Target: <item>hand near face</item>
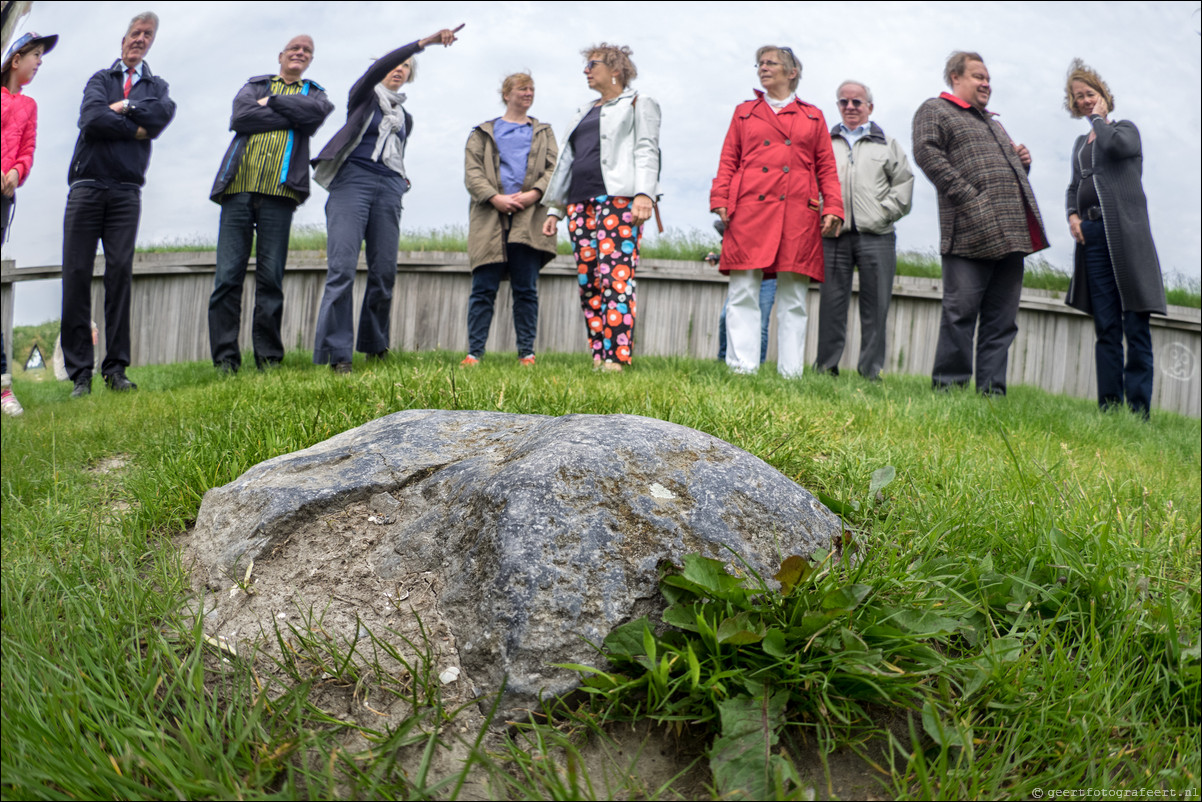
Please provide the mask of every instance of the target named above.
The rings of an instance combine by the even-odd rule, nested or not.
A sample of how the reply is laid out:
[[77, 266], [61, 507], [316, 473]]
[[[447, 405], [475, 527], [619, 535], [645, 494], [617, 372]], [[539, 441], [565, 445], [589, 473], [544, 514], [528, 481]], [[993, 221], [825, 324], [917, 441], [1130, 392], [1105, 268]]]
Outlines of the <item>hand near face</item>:
[[1025, 167], [1031, 165], [1031, 154], [1025, 145], [1021, 144], [1012, 143], [1012, 145], [1021, 162]]
[[1104, 120], [1107, 118], [1109, 110], [1105, 98], [1099, 95], [1090, 113], [1092, 115], [1096, 115], [1101, 116]]
[[823, 237], [831, 238], [838, 237], [841, 230], [842, 221], [838, 216], [828, 214], [823, 216], [822, 220], [821, 235]]

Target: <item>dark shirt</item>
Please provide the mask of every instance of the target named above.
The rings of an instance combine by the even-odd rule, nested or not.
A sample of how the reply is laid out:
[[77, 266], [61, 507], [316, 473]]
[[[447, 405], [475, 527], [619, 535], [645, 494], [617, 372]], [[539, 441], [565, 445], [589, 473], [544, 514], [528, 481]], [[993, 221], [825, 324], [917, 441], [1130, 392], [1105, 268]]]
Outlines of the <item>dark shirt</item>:
[[1085, 220], [1087, 211], [1093, 207], [1100, 207], [1101, 203], [1097, 193], [1093, 175], [1093, 158], [1094, 142], [1087, 141], [1080, 150], [1078, 156], [1080, 169], [1082, 177], [1078, 187], [1077, 206], [1080, 216]]
[[378, 160], [372, 160], [372, 155], [379, 138], [379, 127], [384, 115], [378, 105], [374, 109], [371, 119], [358, 146], [349, 155], [348, 160], [365, 169], [377, 174], [389, 176], [396, 174], [392, 169]]
[[571, 167], [571, 179], [567, 195], [567, 203], [581, 203], [607, 193], [601, 168], [600, 136], [599, 132], [600, 106], [594, 106], [577, 126], [570, 136], [574, 157]]

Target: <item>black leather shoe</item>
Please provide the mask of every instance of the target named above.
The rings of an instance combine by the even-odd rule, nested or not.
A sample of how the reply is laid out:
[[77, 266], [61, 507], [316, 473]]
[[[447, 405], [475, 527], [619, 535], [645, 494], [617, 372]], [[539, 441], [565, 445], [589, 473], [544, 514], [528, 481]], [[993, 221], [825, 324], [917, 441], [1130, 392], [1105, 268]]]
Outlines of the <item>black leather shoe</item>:
[[123, 392], [137, 389], [137, 385], [128, 379], [123, 371], [118, 371], [104, 376], [106, 386], [112, 391]]
[[333, 372], [340, 374], [348, 374], [352, 373], [352, 363], [348, 362], [338, 362], [336, 363], [331, 363], [331, 368]]
[[92, 375], [88, 374], [77, 378], [74, 382], [74, 387], [71, 393], [71, 398], [81, 398], [91, 394], [91, 387]]

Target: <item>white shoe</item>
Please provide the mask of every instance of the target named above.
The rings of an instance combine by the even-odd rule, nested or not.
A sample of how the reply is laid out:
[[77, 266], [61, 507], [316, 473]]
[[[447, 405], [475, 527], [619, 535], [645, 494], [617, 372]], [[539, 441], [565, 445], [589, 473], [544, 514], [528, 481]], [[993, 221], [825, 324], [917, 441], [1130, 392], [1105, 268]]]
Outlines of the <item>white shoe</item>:
[[10, 388], [4, 386], [0, 400], [0, 409], [6, 414], [14, 417], [22, 415], [24, 410], [21, 404], [12, 392]]

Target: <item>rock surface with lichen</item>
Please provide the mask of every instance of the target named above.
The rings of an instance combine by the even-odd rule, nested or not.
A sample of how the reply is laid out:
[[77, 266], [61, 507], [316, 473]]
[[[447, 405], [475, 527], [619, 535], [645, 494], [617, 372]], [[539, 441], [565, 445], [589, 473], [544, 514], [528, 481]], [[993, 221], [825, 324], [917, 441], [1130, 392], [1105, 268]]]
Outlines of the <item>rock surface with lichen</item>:
[[[658, 565], [696, 552], [722, 560], [741, 572], [754, 571], [769, 584], [783, 557], [833, 550], [840, 532], [838, 519], [805, 490], [756, 457], [710, 435], [671, 423], [630, 415], [570, 415], [559, 417], [464, 411], [413, 410], [383, 417], [302, 451], [263, 461], [230, 484], [208, 491], [189, 539], [191, 552], [212, 590], [225, 579], [240, 580], [253, 560], [254, 597], [239, 599], [240, 612], [260, 606], [259, 620], [321, 614], [323, 632], [350, 629], [341, 636], [350, 644], [367, 625], [378, 635], [412, 607], [439, 638], [473, 696], [507, 688], [503, 708], [512, 711], [577, 687], [578, 675], [553, 664], [599, 662], [594, 647], [618, 624], [663, 608], [657, 589]], [[238, 613], [227, 603], [210, 611], [205, 620], [230, 622]], [[425, 598], [420, 610], [408, 601], [415, 592]]]

